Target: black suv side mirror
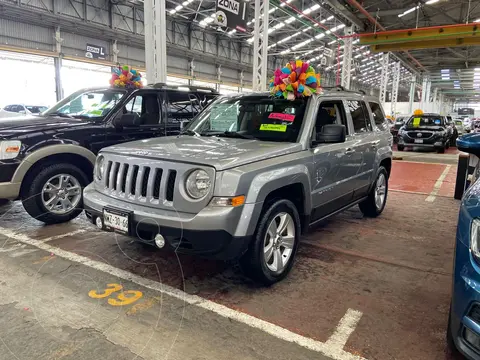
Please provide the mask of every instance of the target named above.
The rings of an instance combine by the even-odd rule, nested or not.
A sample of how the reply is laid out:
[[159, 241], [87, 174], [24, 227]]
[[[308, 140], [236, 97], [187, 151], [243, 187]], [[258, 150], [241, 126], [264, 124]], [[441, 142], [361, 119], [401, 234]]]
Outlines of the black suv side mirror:
[[341, 143], [345, 142], [346, 138], [346, 128], [344, 125], [334, 124], [323, 125], [321, 132], [316, 134], [316, 143]]
[[119, 128], [136, 126], [140, 125], [140, 120], [139, 116], [135, 114], [127, 113], [115, 119], [113, 123], [115, 127]]

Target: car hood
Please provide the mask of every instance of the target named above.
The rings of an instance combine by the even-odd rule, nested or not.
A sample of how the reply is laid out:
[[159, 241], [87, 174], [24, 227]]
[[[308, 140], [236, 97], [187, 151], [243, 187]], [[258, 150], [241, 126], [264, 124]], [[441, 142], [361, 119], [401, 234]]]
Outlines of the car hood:
[[300, 143], [271, 142], [255, 140], [218, 137], [178, 136], [171, 136], [137, 141], [112, 146], [102, 150], [111, 153], [180, 162], [199, 164], [211, 166], [218, 170], [222, 170], [243, 165], [300, 151], [303, 149]]
[[88, 123], [87, 121], [71, 118], [65, 118], [50, 116], [51, 117], [35, 116], [23, 116], [25, 117], [0, 118], [0, 139], [12, 138], [31, 132], [54, 130], [58, 130], [60, 128], [67, 128], [77, 126], [83, 126]]

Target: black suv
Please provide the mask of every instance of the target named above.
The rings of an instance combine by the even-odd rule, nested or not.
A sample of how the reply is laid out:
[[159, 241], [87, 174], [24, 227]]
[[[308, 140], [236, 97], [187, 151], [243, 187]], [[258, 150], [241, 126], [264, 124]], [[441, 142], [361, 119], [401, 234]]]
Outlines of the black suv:
[[82, 189], [91, 182], [96, 155], [104, 147], [125, 142], [163, 136], [179, 134], [184, 124], [188, 122], [219, 94], [210, 88], [156, 84], [142, 89], [94, 88], [80, 90], [69, 96], [38, 116], [4, 119], [0, 120], [0, 199], [21, 199], [25, 210], [33, 217], [45, 223], [56, 223], [68, 221], [79, 215], [83, 207]]
[[415, 147], [433, 149], [440, 153], [444, 153], [445, 149], [449, 147], [449, 143], [451, 135], [451, 130], [446, 122], [445, 117], [438, 114], [428, 113], [423, 113], [425, 114], [411, 116], [406, 122], [404, 126], [399, 129], [398, 136], [398, 143], [397, 147], [399, 151], [403, 151], [407, 147], [411, 148]]

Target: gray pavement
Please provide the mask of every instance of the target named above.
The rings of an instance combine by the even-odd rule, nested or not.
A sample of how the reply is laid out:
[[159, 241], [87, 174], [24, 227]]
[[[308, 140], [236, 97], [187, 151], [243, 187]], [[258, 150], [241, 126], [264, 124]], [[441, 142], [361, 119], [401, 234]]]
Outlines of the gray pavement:
[[[75, 262], [70, 261], [41, 250], [9, 240], [0, 234], [0, 241], [4, 246], [0, 248], [0, 290], [2, 294], [0, 298], [0, 360], [49, 359], [173, 359], [276, 359], [329, 359], [320, 354], [290, 342], [281, 340], [262, 331], [228, 319], [196, 306], [118, 278]], [[103, 290], [114, 286], [109, 284], [122, 285], [124, 291], [136, 291], [121, 298], [118, 291], [106, 297], [92, 298], [91, 290], [96, 291], [93, 296], [99, 297], [104, 295]], [[139, 293], [143, 294], [136, 302], [123, 306], [116, 306], [110, 299], [118, 299], [117, 304], [128, 298], [137, 297]]]

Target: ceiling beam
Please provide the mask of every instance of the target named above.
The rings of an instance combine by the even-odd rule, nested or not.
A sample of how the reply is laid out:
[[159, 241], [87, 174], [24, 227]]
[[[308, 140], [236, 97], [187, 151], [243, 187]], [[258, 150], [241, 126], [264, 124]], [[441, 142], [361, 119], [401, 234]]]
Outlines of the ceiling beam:
[[364, 31], [366, 28], [365, 24], [358, 16], [353, 13], [337, 0], [324, 0], [324, 3], [328, 4], [332, 10], [338, 14], [339, 14], [348, 20], [353, 24], [357, 26], [360, 30]]

